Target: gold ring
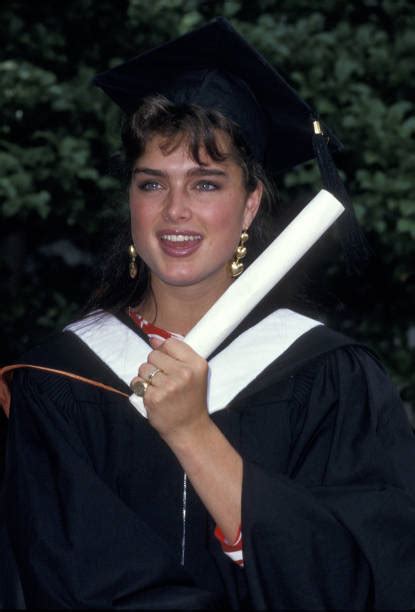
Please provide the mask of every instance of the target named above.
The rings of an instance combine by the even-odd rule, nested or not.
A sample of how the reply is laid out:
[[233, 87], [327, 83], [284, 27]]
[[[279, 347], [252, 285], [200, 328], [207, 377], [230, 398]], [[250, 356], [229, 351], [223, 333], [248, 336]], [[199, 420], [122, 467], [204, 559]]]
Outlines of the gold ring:
[[146, 379], [146, 380], [149, 384], [153, 384], [151, 382], [154, 376], [159, 373], [163, 371], [162, 370], [158, 368], [155, 368], [148, 376]]
[[150, 384], [148, 381], [136, 381], [130, 385], [134, 393], [138, 396], [143, 398], [147, 389]]

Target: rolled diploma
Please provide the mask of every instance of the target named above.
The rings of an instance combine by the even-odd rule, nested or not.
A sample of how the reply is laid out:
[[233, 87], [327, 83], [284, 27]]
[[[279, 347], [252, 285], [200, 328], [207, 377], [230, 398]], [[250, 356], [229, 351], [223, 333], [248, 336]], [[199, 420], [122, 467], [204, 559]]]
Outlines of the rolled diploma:
[[[288, 272], [315, 243], [343, 212], [345, 207], [327, 190], [321, 190], [263, 252], [257, 258], [238, 279], [233, 282], [230, 286], [185, 337], [184, 341], [206, 360], [213, 352], [266, 295]], [[146, 412], [142, 399], [133, 393], [129, 400], [142, 415], [146, 417]]]

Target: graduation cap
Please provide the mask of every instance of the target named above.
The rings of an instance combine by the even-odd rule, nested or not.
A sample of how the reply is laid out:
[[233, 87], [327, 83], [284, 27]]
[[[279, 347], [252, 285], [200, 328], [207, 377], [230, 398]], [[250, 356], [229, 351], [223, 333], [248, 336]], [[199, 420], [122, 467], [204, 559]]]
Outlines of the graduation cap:
[[324, 187], [335, 195], [346, 207], [347, 230], [342, 242], [352, 259], [359, 259], [364, 251], [362, 239], [349, 197], [339, 176], [330, 151], [340, 150], [343, 146], [333, 133], [317, 119], [317, 115], [287, 82], [231, 25], [225, 18], [219, 17], [199, 28], [136, 57], [95, 77], [93, 83], [98, 86], [126, 113], [132, 113], [138, 108], [142, 99], [148, 96], [160, 94], [175, 104], [195, 104], [205, 108], [217, 110], [237, 124], [253, 157], [274, 173], [290, 169], [313, 158], [317, 159]]

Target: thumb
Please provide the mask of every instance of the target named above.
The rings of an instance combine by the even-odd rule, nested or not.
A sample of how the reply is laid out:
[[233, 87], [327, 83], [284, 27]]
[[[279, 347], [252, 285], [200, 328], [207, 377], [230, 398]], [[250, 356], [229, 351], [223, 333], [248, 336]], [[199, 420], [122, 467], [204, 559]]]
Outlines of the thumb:
[[156, 349], [162, 346], [163, 345], [165, 340], [163, 339], [152, 337], [154, 338], [150, 338], [149, 341], [150, 344], [153, 349]]

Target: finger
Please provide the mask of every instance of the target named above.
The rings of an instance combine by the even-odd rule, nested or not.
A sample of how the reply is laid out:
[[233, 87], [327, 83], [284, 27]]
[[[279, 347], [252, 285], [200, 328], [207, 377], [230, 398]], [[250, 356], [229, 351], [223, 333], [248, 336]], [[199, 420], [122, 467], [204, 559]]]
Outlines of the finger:
[[143, 363], [139, 368], [138, 373], [141, 378], [148, 381], [153, 385], [155, 381], [156, 377], [158, 378], [164, 374], [163, 370], [148, 363]]
[[134, 393], [136, 392], [134, 388], [135, 383], [139, 382], [143, 382], [145, 380], [140, 376], [136, 376], [131, 380], [129, 384], [130, 388]]
[[179, 366], [180, 368], [180, 363], [178, 363], [178, 360], [171, 356], [166, 354], [159, 350], [155, 350], [150, 353], [147, 358], [147, 363], [150, 364], [152, 369], [156, 367], [162, 370], [166, 374], [170, 374], [176, 371]]
[[[143, 402], [145, 408], [147, 412], [147, 417], [150, 418], [151, 410], [151, 400], [149, 404], [149, 393], [150, 395], [154, 387], [150, 383], [144, 391], [144, 396], [141, 390], [135, 389], [135, 383], [144, 381], [140, 376], [133, 378], [130, 383], [130, 387], [133, 393], [141, 398]], [[139, 412], [145, 416], [145, 413], [143, 414], [140, 409]]]
[[160, 348], [164, 343], [166, 341], [159, 338], [153, 337], [151, 338], [149, 338], [149, 342], [153, 349], [155, 349]]
[[196, 358], [202, 358], [187, 344], [182, 340], [173, 337], [166, 340], [159, 346], [157, 350], [176, 359], [180, 361], [187, 362], [194, 360]]

